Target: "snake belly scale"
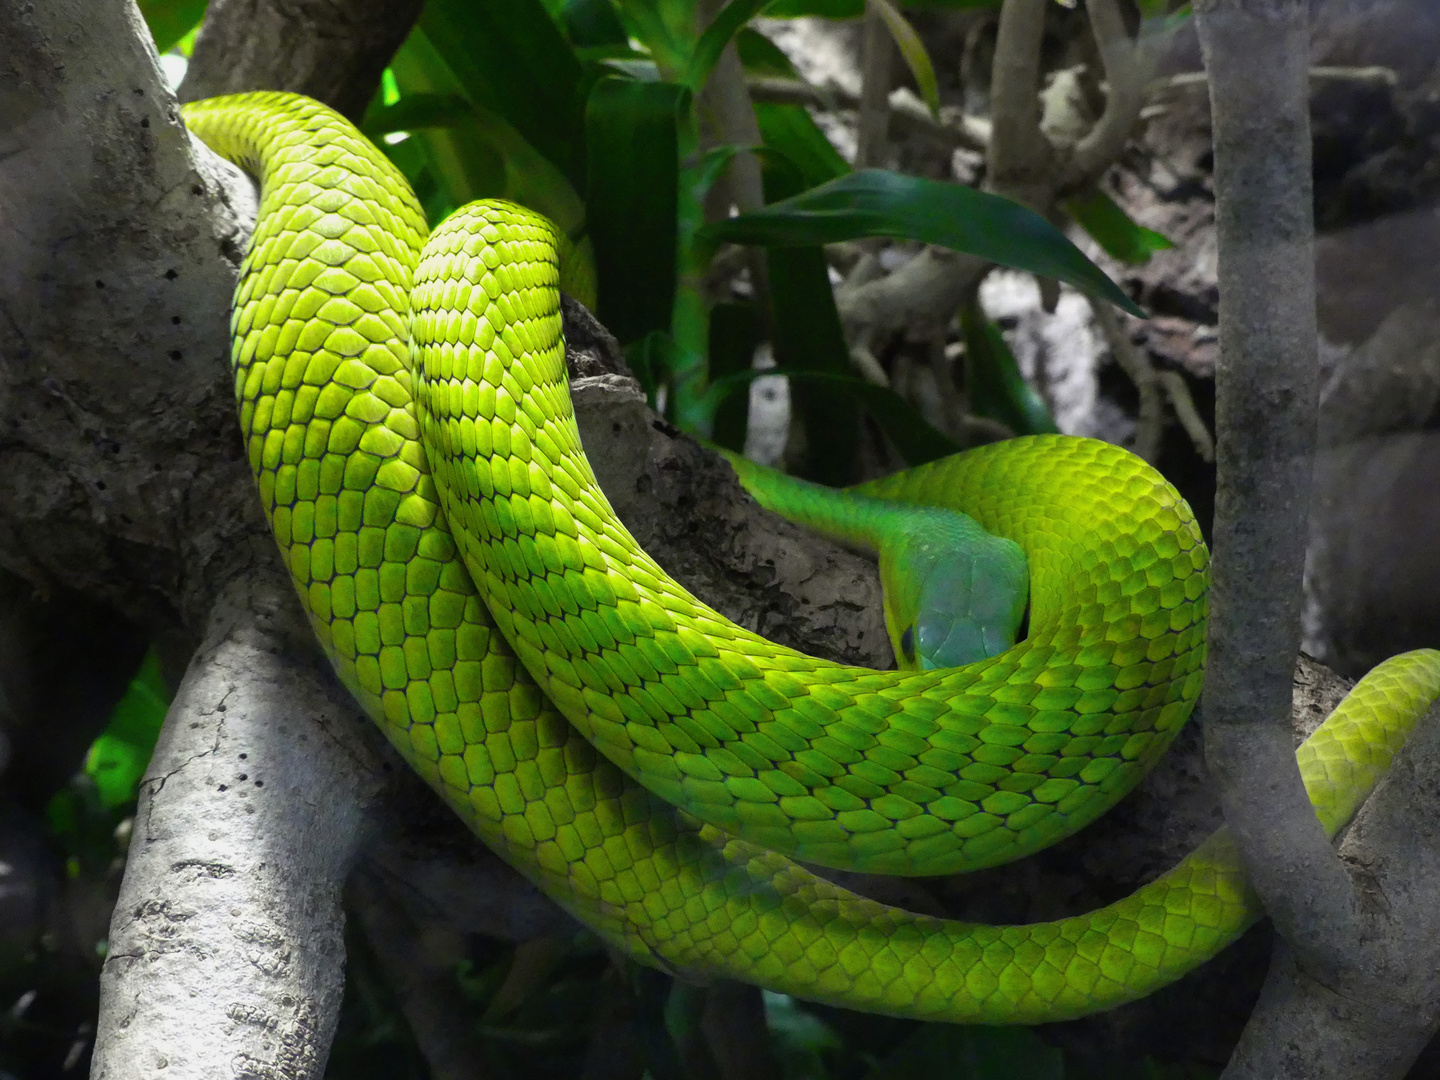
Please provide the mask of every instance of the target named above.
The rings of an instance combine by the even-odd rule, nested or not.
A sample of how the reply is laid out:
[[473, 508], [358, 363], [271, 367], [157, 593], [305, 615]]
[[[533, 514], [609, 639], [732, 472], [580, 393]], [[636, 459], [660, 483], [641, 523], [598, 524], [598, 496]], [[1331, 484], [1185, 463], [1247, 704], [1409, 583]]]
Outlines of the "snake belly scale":
[[[844, 668], [778, 647], [726, 621], [671, 582], [613, 517], [582, 452], [565, 388], [554, 227], [510, 203], [466, 206], [431, 234], [403, 176], [344, 119], [299, 95], [259, 92], [185, 106], [191, 130], [261, 180], [261, 211], [235, 296], [233, 362], [242, 433], [270, 524], [318, 638], [343, 682], [406, 759], [486, 843], [607, 940], [644, 962], [694, 976], [724, 975], [852, 1008], [955, 1022], [1036, 1023], [1081, 1015], [1142, 996], [1214, 954], [1260, 915], [1223, 829], [1163, 877], [1108, 908], [1051, 923], [1001, 927], [925, 918], [853, 895], [792, 860], [892, 873], [943, 873], [1015, 859], [1077, 829], [1122, 797], [1166, 747], [1198, 696], [1203, 664], [1206, 553], [1185, 503], [1139, 459], [1095, 441], [1051, 437], [1000, 444], [867, 486], [866, 495], [957, 506], [1024, 547], [1033, 577], [1028, 638], [994, 659], [950, 671], [882, 672]], [[1306, 780], [1342, 821], [1358, 759], [1374, 774], [1440, 688], [1440, 653], [1412, 653], [1376, 669], [1313, 740]]]

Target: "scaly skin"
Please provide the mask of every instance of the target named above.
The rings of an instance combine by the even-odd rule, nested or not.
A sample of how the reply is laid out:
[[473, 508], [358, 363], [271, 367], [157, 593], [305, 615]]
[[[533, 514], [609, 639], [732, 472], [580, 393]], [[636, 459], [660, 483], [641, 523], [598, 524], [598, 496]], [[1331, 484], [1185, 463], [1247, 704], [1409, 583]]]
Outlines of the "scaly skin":
[[[1030, 639], [992, 662], [923, 675], [848, 670], [780, 649], [730, 625], [671, 583], [611, 517], [580, 450], [564, 388], [552, 228], [509, 204], [472, 204], [427, 242], [419, 208], [400, 174], [343, 119], [306, 98], [266, 92], [186, 105], [186, 123], [214, 148], [261, 177], [262, 211], [235, 297], [233, 358], [242, 429], [266, 513], [317, 635], [342, 680], [407, 760], [489, 845], [605, 938], [646, 963], [701, 975], [725, 975], [839, 1005], [939, 1021], [1034, 1024], [1082, 1015], [1145, 995], [1214, 954], [1260, 915], [1223, 830], [1166, 875], [1114, 906], [1052, 923], [1001, 928], [925, 918], [854, 896], [751, 839], [779, 840], [782, 850], [907, 870], [998, 861], [1078, 826], [1128, 789], [1184, 720], [1200, 683], [1205, 553], [1184, 504], [1135, 458], [1086, 440], [1022, 440], [883, 481], [868, 493], [929, 498], [928, 478], [943, 475], [965, 493], [963, 508], [1025, 547], [1034, 579]], [[1440, 688], [1440, 652], [1391, 660], [1371, 675], [1301, 753], [1322, 816], [1332, 829], [1364, 795], [1350, 782], [1374, 777]], [[623, 766], [655, 790], [693, 800], [680, 811], [629, 777]], [[862, 800], [862, 812], [828, 806], [839, 792]], [[423, 377], [409, 367], [412, 321]], [[703, 815], [751, 838], [729, 837]]]

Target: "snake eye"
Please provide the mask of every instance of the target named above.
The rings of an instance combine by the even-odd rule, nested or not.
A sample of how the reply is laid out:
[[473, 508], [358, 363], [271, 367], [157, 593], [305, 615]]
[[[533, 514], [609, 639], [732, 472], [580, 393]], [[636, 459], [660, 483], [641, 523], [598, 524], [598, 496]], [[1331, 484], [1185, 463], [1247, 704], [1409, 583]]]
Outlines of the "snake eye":
[[913, 663], [915, 659], [915, 640], [914, 627], [912, 626], [905, 629], [900, 640], [900, 647], [905, 660], [908, 662]]

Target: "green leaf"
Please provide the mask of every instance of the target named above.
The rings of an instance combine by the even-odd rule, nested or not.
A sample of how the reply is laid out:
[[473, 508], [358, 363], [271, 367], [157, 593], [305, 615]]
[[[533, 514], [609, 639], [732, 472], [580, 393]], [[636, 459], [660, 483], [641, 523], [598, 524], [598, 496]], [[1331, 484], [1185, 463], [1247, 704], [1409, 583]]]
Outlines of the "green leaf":
[[908, 465], [915, 466], [960, 452], [964, 448], [931, 424], [907, 401], [892, 389], [876, 385], [851, 375], [833, 375], [828, 373], [792, 372], [792, 379], [829, 381], [861, 405], [882, 430]]
[[796, 370], [785, 367], [732, 373], [713, 384], [712, 397], [717, 401], [716, 414], [741, 396], [741, 390], [759, 377], [776, 376], [790, 379], [792, 399], [798, 384], [813, 384], [833, 390], [850, 398], [870, 415], [909, 466], [915, 466], [960, 452], [963, 447], [931, 424], [906, 400], [890, 388], [876, 385], [854, 376], [831, 371]]
[[570, 0], [564, 6], [562, 13], [563, 23], [570, 41], [575, 47], [628, 46], [628, 37], [611, 0]]
[[866, 1076], [864, 1080], [933, 1080], [938, 1076], [962, 1077], [966, 1080], [1064, 1080], [1064, 1062], [1061, 1052], [1047, 1044], [1030, 1029], [1018, 1027], [991, 1027], [941, 1024], [926, 1024], [917, 1029], [883, 1062]]
[[622, 343], [635, 342], [654, 330], [669, 330], [676, 291], [677, 205], [679, 186], [679, 124], [688, 113], [690, 96], [686, 89], [673, 83], [648, 83], [605, 76], [593, 86], [585, 115], [588, 148], [587, 212], [590, 238], [594, 243], [599, 287], [597, 315]]
[[635, 964], [631, 971], [635, 997], [636, 1029], [645, 1063], [653, 1080], [687, 1080], [687, 1074], [682, 1063], [680, 1053], [666, 1023], [666, 1006], [675, 982], [671, 977], [658, 971]]
[[711, 71], [725, 48], [742, 28], [764, 8], [771, 0], [730, 0], [706, 29], [697, 43], [681, 82], [697, 94], [703, 89]]
[[1172, 248], [1174, 243], [1160, 233], [1136, 224], [1111, 197], [1098, 187], [1093, 187], [1086, 193], [1070, 199], [1064, 203], [1064, 208], [1087, 233], [1112, 257], [1127, 263], [1137, 265], [1147, 262], [1154, 252]]
[[1017, 362], [999, 329], [989, 321], [971, 304], [960, 311], [962, 333], [965, 344], [965, 383], [972, 413], [1004, 423], [1018, 435], [1057, 433], [1058, 428], [1043, 401], [1022, 375]]
[[832, 1075], [826, 1064], [825, 1055], [842, 1051], [844, 1042], [833, 1028], [813, 1013], [803, 1008], [789, 995], [762, 991], [767, 1025], [775, 1058], [779, 1060], [783, 1075], [792, 1078], [825, 1078]]
[[155, 41], [157, 52], [162, 55], [168, 52], [202, 21], [207, 8], [208, 0], [140, 0], [139, 7]]
[[833, 19], [859, 18], [864, 12], [864, 0], [778, 0], [769, 12], [771, 17], [788, 18], [816, 16]]
[[168, 707], [170, 693], [161, 676], [157, 652], [152, 649], [113, 712], [107, 726], [90, 748], [85, 767], [86, 773], [94, 780], [101, 804], [107, 809], [121, 806], [133, 801], [137, 796], [138, 784], [149, 762]]
[[849, 173], [850, 167], [815, 122], [804, 105], [757, 103], [754, 109], [764, 145], [784, 155], [797, 168], [806, 187], [814, 187]]
[[[777, 0], [776, 6], [767, 11], [767, 17], [784, 18], [818, 16], [833, 19], [844, 19], [857, 18], [864, 14], [864, 0]], [[905, 0], [904, 6], [910, 8], [944, 10], [958, 10], [992, 8], [1000, 8], [1002, 0]]]
[[[819, 246], [775, 246], [766, 251], [771, 313], [771, 339], [777, 366], [798, 372], [817, 372], [846, 377], [850, 375], [849, 354], [829, 278], [828, 265]], [[842, 387], [818, 381], [802, 381], [792, 386], [792, 415], [800, 421], [805, 435], [805, 457], [794, 469], [800, 476], [833, 486], [843, 486], [854, 481], [858, 463], [859, 420], [854, 400]], [[803, 182], [798, 170], [774, 153], [763, 156], [766, 199], [786, 196], [802, 188]]]
[[[415, 131], [425, 149], [426, 163], [442, 191], [425, 208], [433, 221], [476, 198], [508, 198], [547, 216], [570, 238], [584, 237], [586, 211], [577, 191], [560, 169], [499, 114], [462, 94], [458, 80], [425, 31], [417, 27], [391, 61], [391, 69], [401, 96], [392, 106], [373, 107], [361, 128], [374, 139], [389, 131]], [[399, 147], [386, 143], [385, 150], [403, 166]]]
[[[803, 105], [756, 102], [754, 110], [764, 145], [780, 153], [798, 168], [805, 187], [813, 187], [850, 172], [850, 166], [834, 147]], [[736, 37], [737, 50], [746, 72], [758, 75], [794, 79], [795, 71], [787, 56], [764, 35], [750, 27], [745, 27]]]
[[695, 32], [693, 16], [693, 0], [618, 0], [619, 11], [630, 35], [643, 42], [666, 78], [677, 81], [688, 65], [695, 44]]
[[655, 330], [624, 348], [627, 364], [643, 389], [652, 408], [656, 407], [658, 388], [667, 383], [675, 362], [676, 348], [674, 340], [667, 331]]
[[752, 27], [747, 26], [738, 32], [735, 39], [738, 54], [744, 69], [752, 74], [786, 78], [798, 78], [797, 72], [788, 57], [769, 37]]
[[824, 244], [870, 236], [892, 236], [942, 246], [1065, 282], [1084, 292], [1106, 300], [1141, 318], [1145, 314], [1062, 233], [1032, 211], [1010, 200], [959, 185], [879, 170], [862, 170], [754, 211], [706, 227], [713, 239], [778, 248]]
[[874, 10], [884, 22], [914, 78], [921, 96], [933, 115], [938, 115], [940, 104], [934, 68], [923, 43], [913, 28], [900, 12], [887, 0], [870, 0]]
[[476, 113], [470, 102], [458, 93], [412, 93], [397, 97], [395, 103], [367, 111], [361, 131], [373, 141], [379, 141], [386, 134], [430, 128], [456, 128], [466, 126], [474, 121]]
[[583, 124], [582, 67], [540, 0], [493, 0], [479, 4], [473, 0], [427, 0], [418, 25], [453, 74], [460, 90], [468, 99], [502, 117], [578, 187], [585, 177]]
[[[721, 302], [711, 309], [709, 327], [709, 376], [716, 383], [734, 376], [743, 376], [751, 371], [754, 354], [759, 343], [759, 327], [754, 305], [748, 302]], [[748, 424], [749, 392], [737, 392], [725, 396], [715, 408], [711, 437], [715, 443], [738, 453], [743, 452]], [[741, 388], [748, 391], [748, 380]]]

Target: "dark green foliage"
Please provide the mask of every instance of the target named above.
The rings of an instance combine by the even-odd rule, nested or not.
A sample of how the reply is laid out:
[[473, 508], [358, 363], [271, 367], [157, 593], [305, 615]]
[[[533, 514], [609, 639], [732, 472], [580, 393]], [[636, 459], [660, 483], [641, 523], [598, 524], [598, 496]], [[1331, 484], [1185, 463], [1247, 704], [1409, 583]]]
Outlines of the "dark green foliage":
[[676, 288], [678, 168], [677, 121], [689, 109], [690, 93], [672, 83], [635, 81], [608, 75], [597, 82], [591, 92], [585, 118], [589, 166], [586, 191], [587, 228], [595, 249], [600, 319], [623, 342], [635, 342], [650, 333], [669, 329]]
[[1036, 213], [1010, 200], [959, 185], [873, 169], [852, 173], [747, 214], [708, 226], [709, 235], [719, 240], [776, 247], [815, 245], [875, 236], [903, 238], [946, 247], [1063, 282], [1143, 318], [1144, 314], [1116, 285], [1056, 229]]
[[710, 376], [717, 386], [723, 379], [736, 382], [735, 391], [725, 395], [715, 408], [712, 437], [717, 444], [737, 452], [743, 451], [748, 423], [748, 393], [751, 371], [751, 359], [760, 340], [760, 332], [753, 303], [719, 303], [712, 309], [709, 336]]
[[961, 323], [965, 344], [965, 378], [973, 413], [1004, 423], [1017, 435], [1051, 433], [1059, 431], [1048, 409], [1035, 390], [1025, 380], [1015, 359], [998, 328], [972, 305], [961, 310]]
[[157, 51], [162, 54], [167, 52], [199, 24], [207, 8], [208, 0], [140, 0], [139, 7], [155, 40]]
[[1068, 200], [1064, 205], [1066, 210], [1075, 220], [1112, 257], [1131, 264], [1143, 264], [1156, 251], [1168, 249], [1174, 246], [1168, 238], [1157, 232], [1139, 225], [1100, 188], [1094, 187], [1089, 192]]

